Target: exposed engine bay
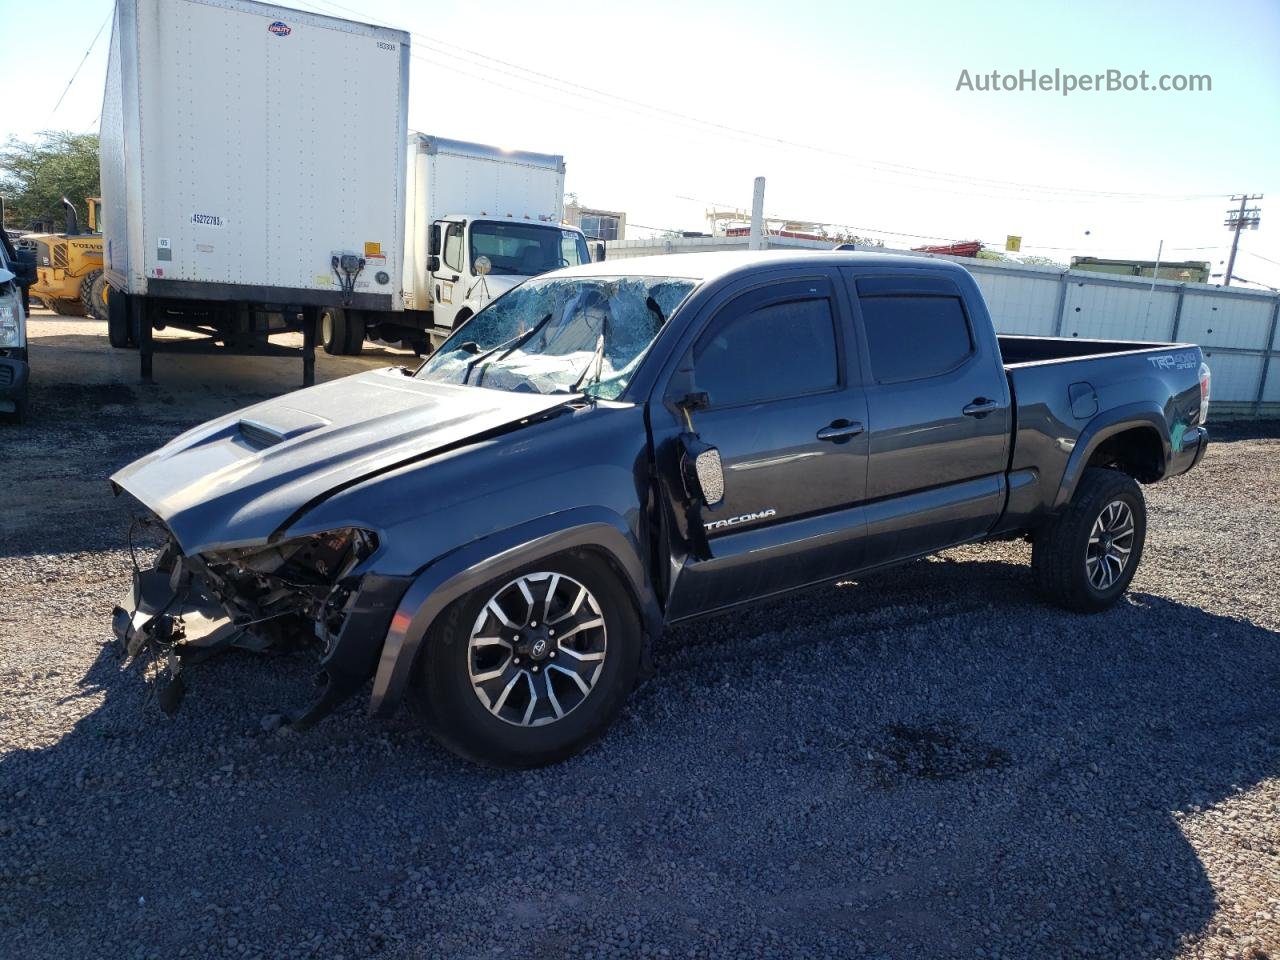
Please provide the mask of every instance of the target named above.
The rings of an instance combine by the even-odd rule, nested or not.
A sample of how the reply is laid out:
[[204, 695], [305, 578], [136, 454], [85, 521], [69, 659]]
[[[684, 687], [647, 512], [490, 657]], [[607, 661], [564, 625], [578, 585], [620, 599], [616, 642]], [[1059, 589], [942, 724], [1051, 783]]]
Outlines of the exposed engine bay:
[[[166, 713], [176, 712], [186, 691], [184, 669], [232, 647], [258, 652], [315, 649], [323, 666], [334, 654], [363, 581], [349, 574], [378, 548], [376, 535], [358, 528], [344, 528], [267, 545], [187, 556], [155, 517], [135, 521], [135, 525], [163, 530], [166, 541], [150, 570], [139, 567], [136, 557], [132, 588], [113, 611], [113, 629], [128, 658], [150, 661], [159, 704]], [[284, 714], [294, 726], [308, 725], [328, 712], [328, 708], [313, 716], [315, 704], [305, 712]], [[381, 636], [365, 637], [369, 644], [380, 646]]]

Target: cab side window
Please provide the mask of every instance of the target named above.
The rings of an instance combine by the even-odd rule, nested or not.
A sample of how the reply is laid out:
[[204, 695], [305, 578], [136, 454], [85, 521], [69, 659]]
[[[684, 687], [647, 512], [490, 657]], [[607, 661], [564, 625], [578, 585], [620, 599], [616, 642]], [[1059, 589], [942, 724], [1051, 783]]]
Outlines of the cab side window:
[[463, 227], [461, 223], [452, 222], [448, 226], [444, 241], [443, 259], [445, 264], [452, 269], [460, 271], [462, 267]]
[[886, 295], [865, 295], [859, 282], [859, 301], [873, 376], [880, 383], [922, 379], [938, 376], [958, 368], [974, 351], [974, 341], [962, 302], [958, 295], [944, 295], [926, 291], [915, 292], [907, 290]]
[[839, 384], [837, 340], [832, 302], [826, 296], [774, 302], [738, 311], [730, 304], [696, 343], [693, 350], [694, 377], [698, 390], [707, 392], [712, 408], [807, 395], [833, 389]]

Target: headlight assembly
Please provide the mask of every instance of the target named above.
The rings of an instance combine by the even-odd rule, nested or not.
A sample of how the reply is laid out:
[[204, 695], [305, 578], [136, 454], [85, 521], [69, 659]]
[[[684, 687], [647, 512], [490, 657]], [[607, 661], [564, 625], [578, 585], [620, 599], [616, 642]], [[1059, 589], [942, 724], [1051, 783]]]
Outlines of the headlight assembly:
[[21, 331], [19, 325], [19, 310], [16, 302], [10, 294], [0, 298], [0, 347], [12, 347], [21, 345]]

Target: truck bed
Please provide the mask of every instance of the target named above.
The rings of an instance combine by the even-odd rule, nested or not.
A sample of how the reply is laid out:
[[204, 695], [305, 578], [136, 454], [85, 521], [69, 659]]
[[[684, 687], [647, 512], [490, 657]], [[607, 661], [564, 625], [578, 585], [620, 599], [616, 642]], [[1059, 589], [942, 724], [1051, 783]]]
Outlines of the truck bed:
[[1169, 350], [1181, 345], [1158, 342], [1135, 342], [1054, 337], [1045, 337], [1014, 335], [1001, 335], [997, 338], [1005, 366], [1011, 367], [1042, 362], [1104, 356], [1151, 350]]

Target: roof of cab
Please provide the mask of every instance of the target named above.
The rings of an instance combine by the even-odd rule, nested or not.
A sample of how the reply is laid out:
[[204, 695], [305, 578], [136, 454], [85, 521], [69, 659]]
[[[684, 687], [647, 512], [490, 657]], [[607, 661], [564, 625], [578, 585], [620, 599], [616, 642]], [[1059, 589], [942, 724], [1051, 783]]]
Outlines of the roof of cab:
[[963, 271], [962, 267], [948, 260], [904, 255], [861, 252], [799, 250], [775, 250], [771, 251], [722, 251], [698, 253], [682, 253], [610, 259], [562, 269], [546, 276], [655, 276], [684, 278], [702, 281], [722, 278], [732, 274], [750, 272], [752, 268], [778, 265], [841, 266], [855, 266], [865, 267], [888, 266], [920, 268], [929, 267]]

